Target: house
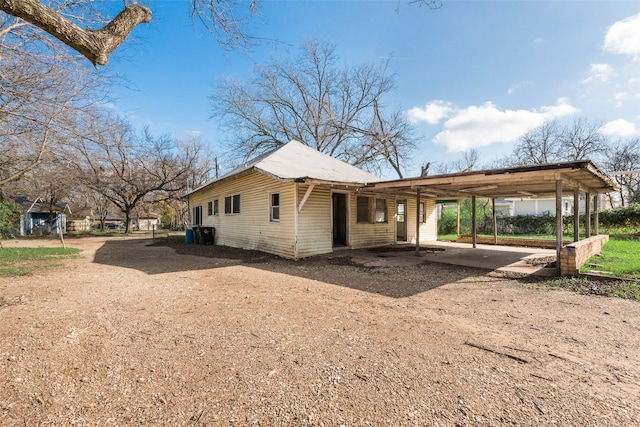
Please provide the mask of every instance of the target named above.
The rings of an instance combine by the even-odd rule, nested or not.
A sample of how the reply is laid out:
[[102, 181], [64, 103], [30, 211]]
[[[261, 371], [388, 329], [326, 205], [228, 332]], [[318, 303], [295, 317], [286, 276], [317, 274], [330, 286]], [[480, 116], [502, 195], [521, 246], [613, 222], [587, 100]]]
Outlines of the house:
[[160, 219], [159, 215], [152, 213], [143, 213], [138, 215], [132, 219], [132, 223], [133, 229], [140, 231], [150, 231], [159, 228], [160, 224]]
[[292, 141], [272, 151], [258, 157], [217, 179], [189, 192], [186, 196], [189, 204], [192, 225], [215, 227], [215, 244], [262, 251], [293, 259], [329, 253], [341, 248], [363, 248], [402, 243], [415, 243], [417, 234], [421, 242], [437, 240], [435, 200], [423, 200], [418, 208], [416, 195], [376, 190], [366, 186], [383, 179], [294, 141]]
[[[22, 207], [22, 214], [20, 218], [19, 233], [21, 236], [32, 235], [41, 235], [49, 233], [57, 234], [61, 231], [66, 233], [66, 216], [70, 211], [68, 205], [58, 203], [51, 206], [39, 197], [34, 200], [19, 196], [9, 197], [18, 205]], [[61, 225], [61, 230], [57, 227]]]

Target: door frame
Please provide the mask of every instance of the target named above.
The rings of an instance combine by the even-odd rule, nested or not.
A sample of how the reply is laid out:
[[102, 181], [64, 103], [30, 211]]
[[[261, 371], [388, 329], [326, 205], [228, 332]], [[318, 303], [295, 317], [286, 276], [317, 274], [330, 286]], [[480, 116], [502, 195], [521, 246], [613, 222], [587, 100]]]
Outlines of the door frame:
[[[396, 243], [403, 243], [408, 242], [408, 214], [407, 216], [408, 210], [408, 198], [396, 198], [395, 203], [395, 239]], [[404, 203], [404, 239], [400, 241], [398, 234], [398, 204]]]
[[[348, 248], [350, 245], [350, 220], [349, 222], [350, 215], [350, 191], [331, 190], [331, 207], [330, 211], [331, 233], [331, 243], [333, 248], [337, 248], [344, 247]], [[344, 246], [336, 246], [334, 243], [334, 208], [335, 210], [334, 201], [334, 194], [343, 194], [345, 197], [345, 242]]]

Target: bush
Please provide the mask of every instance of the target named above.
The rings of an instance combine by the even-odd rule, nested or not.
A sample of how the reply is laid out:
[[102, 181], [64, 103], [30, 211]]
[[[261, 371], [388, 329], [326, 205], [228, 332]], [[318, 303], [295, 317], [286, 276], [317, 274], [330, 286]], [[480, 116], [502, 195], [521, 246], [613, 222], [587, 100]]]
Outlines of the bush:
[[13, 237], [19, 233], [18, 226], [19, 228], [19, 221], [21, 210], [20, 206], [19, 206], [10, 200], [0, 200], [0, 238]]

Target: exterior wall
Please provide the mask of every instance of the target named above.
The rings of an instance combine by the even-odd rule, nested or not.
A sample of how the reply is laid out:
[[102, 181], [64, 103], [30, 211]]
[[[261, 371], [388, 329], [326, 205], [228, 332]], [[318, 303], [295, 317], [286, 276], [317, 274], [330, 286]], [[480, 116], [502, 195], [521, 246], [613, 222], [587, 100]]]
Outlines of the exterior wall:
[[[195, 206], [202, 206], [202, 225], [215, 227], [215, 244], [266, 252], [289, 258], [295, 258], [294, 189], [295, 183], [282, 183], [257, 172], [251, 171], [222, 181], [189, 196], [190, 214]], [[224, 214], [224, 207], [225, 197], [240, 194], [240, 214]], [[270, 222], [270, 197], [272, 193], [280, 193], [280, 222]], [[208, 215], [208, 203], [217, 199], [219, 208], [218, 215]]]
[[[312, 190], [301, 211], [298, 215], [298, 257], [306, 257], [319, 254], [329, 253], [333, 250], [332, 246], [333, 242], [332, 237], [332, 194], [329, 187], [315, 185]], [[301, 202], [309, 186], [308, 184], [298, 184], [297, 195], [297, 206]]]
[[[379, 194], [367, 192], [359, 192], [356, 194], [351, 194], [349, 201], [349, 219], [348, 230], [350, 247], [354, 249], [387, 245], [395, 242], [395, 199], [393, 195], [385, 194]], [[383, 223], [358, 223], [357, 218], [357, 196], [371, 196], [379, 198], [385, 198], [387, 201], [387, 222]]]
[[[436, 201], [433, 199], [429, 199], [421, 198], [421, 203], [425, 202], [425, 223], [420, 223], [420, 243], [428, 242], [437, 240], [437, 214]], [[407, 216], [407, 238], [410, 243], [416, 243], [416, 231], [415, 227], [416, 221], [416, 215], [417, 201], [416, 197], [408, 197], [407, 200], [408, 209]]]
[[592, 256], [601, 252], [603, 246], [609, 239], [609, 235], [598, 235], [576, 242], [575, 242], [563, 247], [560, 253], [560, 276], [575, 275], [579, 275], [580, 267]]

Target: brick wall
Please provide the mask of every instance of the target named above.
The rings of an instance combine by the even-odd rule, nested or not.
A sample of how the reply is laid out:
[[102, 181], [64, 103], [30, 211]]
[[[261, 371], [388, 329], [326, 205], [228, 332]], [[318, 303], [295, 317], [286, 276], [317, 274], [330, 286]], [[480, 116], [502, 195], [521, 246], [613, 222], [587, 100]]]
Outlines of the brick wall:
[[566, 245], [562, 249], [560, 255], [560, 275], [565, 276], [578, 275], [580, 267], [592, 256], [600, 253], [604, 245], [609, 239], [609, 235], [597, 235], [586, 239]]

